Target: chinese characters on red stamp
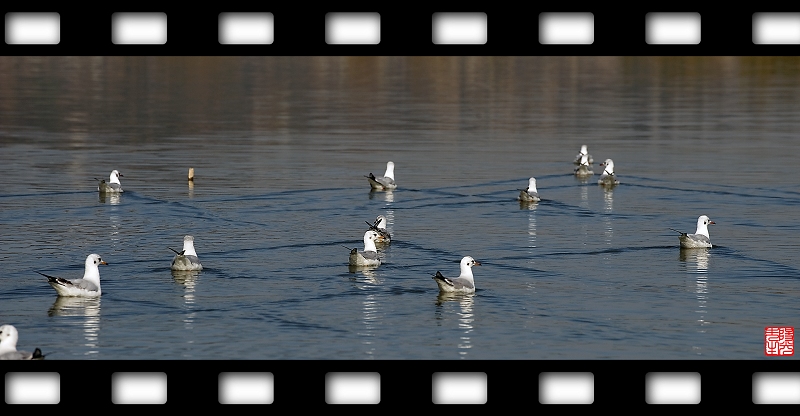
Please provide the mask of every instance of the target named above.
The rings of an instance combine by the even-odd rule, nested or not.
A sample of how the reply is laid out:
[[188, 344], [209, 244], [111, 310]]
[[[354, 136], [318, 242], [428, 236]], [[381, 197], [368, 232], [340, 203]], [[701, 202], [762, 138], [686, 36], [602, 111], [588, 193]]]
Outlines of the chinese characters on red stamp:
[[773, 326], [765, 328], [765, 355], [770, 356], [792, 356], [794, 353], [794, 328], [786, 326]]

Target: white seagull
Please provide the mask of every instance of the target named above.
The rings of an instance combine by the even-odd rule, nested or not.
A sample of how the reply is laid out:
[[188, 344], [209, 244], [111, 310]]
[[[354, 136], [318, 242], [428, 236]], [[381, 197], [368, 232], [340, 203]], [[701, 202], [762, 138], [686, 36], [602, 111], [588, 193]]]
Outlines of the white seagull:
[[384, 175], [380, 177], [375, 177], [371, 172], [367, 177], [370, 184], [373, 189], [386, 190], [391, 190], [397, 187], [395, 182], [394, 175], [394, 163], [391, 161], [389, 161]]
[[532, 177], [529, 180], [529, 184], [527, 188], [519, 190], [519, 195], [518, 200], [525, 202], [536, 202], [540, 201], [540, 197], [539, 197], [536, 185], [536, 179]]
[[349, 265], [358, 266], [377, 266], [381, 264], [374, 241], [378, 236], [378, 232], [371, 230], [367, 230], [364, 235], [364, 251], [359, 252], [356, 248], [351, 249], [349, 259]]
[[580, 153], [576, 155], [576, 158], [573, 163], [576, 165], [580, 165], [582, 156], [585, 155], [587, 156], [587, 161], [589, 165], [593, 164], [593, 160], [592, 156], [588, 154], [587, 145], [582, 145], [581, 148]]
[[0, 327], [0, 360], [39, 360], [44, 358], [40, 349], [36, 348], [33, 352], [19, 351], [15, 348], [18, 341], [18, 330], [12, 325], [6, 324], [1, 326]]
[[376, 243], [389, 243], [391, 240], [391, 236], [386, 227], [387, 223], [387, 219], [384, 215], [380, 215], [376, 217], [375, 222], [371, 224], [367, 221], [365, 221], [370, 227], [370, 229], [378, 233], [378, 236], [375, 240]]
[[171, 265], [171, 270], [190, 271], [195, 271], [202, 270], [203, 267], [199, 260], [193, 244], [194, 238], [190, 234], [184, 237], [183, 251], [179, 252], [171, 248], [169, 249], [176, 253], [176, 255], [173, 259]]
[[716, 223], [710, 220], [708, 216], [702, 214], [697, 221], [697, 231], [693, 234], [684, 233], [678, 230], [670, 228], [672, 230], [680, 233], [679, 239], [681, 248], [708, 248], [712, 247], [708, 229], [708, 225]]
[[433, 278], [436, 282], [440, 289], [440, 292], [446, 292], [450, 293], [454, 292], [461, 293], [475, 293], [475, 286], [472, 271], [472, 266], [479, 266], [482, 264], [469, 256], [465, 256], [460, 263], [460, 276], [454, 279], [446, 278], [438, 271]]
[[123, 192], [119, 178], [124, 176], [117, 171], [118, 170], [114, 170], [110, 173], [109, 182], [105, 182], [105, 180], [100, 180], [98, 186], [98, 191], [101, 193], [121, 193]]
[[590, 176], [594, 174], [593, 170], [591, 168], [590, 164], [588, 160], [588, 154], [582, 154], [579, 165], [574, 171], [574, 174], [579, 177]]
[[605, 168], [599, 179], [598, 184], [605, 186], [611, 186], [619, 184], [619, 181], [615, 175], [614, 170], [614, 162], [610, 159], [606, 159], [605, 162], [601, 163], [600, 166]]
[[90, 297], [101, 296], [100, 278], [98, 266], [109, 264], [102, 260], [100, 255], [96, 254], [90, 254], [85, 261], [85, 270], [83, 278], [71, 280], [52, 276], [36, 271], [40, 274], [48, 278], [48, 282], [57, 292], [61, 296]]

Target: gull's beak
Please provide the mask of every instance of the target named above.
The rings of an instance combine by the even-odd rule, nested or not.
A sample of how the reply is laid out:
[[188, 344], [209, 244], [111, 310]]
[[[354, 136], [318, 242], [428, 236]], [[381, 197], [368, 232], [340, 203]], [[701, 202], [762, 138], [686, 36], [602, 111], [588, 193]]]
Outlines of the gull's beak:
[[716, 223], [713, 221], [709, 221], [710, 226], [711, 225], [715, 225]]
[[102, 260], [101, 259], [100, 264], [104, 265], [108, 265], [108, 263]]
[[474, 265], [479, 266], [481, 266], [481, 263], [479, 261], [475, 260], [474, 261]]

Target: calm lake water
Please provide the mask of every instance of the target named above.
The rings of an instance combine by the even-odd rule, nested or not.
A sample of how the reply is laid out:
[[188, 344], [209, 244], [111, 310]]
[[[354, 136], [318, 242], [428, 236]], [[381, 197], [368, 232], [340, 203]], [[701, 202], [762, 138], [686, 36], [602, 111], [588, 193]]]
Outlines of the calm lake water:
[[[800, 127], [800, 58], [682, 57], [0, 57], [0, 324], [11, 323], [20, 331], [19, 350], [40, 348], [54, 360], [127, 359], [764, 359], [764, 327], [800, 325], [800, 271], [797, 265], [800, 186], [794, 171]], [[100, 268], [103, 292], [101, 299], [61, 299], [36, 271], [69, 278], [81, 277], [87, 254], [98, 253], [110, 264]], [[346, 246], [362, 248], [366, 222], [385, 214], [395, 240], [379, 249], [384, 264], [374, 269], [350, 270]], [[597, 164], [611, 157], [621, 183], [610, 191], [572, 176], [572, 161], [584, 143]], [[483, 264], [475, 269], [476, 294], [442, 297], [431, 275], [457, 276], [460, 259], [468, 254]], [[710, 216], [712, 249], [680, 250], [674, 228], [694, 233], [698, 215]], [[205, 269], [194, 273], [170, 272], [171, 258], [189, 233]], [[394, 161], [398, 190], [371, 192], [365, 174], [383, 175], [388, 160]], [[107, 178], [113, 168], [123, 173], [121, 197], [98, 197], [95, 178]], [[530, 176], [537, 177], [541, 203], [528, 205], [515, 200]], [[189, 167], [195, 168], [195, 183], [186, 181]]]

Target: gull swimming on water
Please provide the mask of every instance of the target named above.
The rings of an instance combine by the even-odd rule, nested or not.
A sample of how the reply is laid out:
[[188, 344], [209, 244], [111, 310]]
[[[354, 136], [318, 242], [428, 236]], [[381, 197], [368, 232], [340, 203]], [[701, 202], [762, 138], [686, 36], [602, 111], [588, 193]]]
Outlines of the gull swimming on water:
[[615, 175], [614, 170], [614, 162], [610, 159], [606, 159], [605, 162], [601, 163], [600, 166], [605, 168], [599, 179], [598, 184], [605, 186], [611, 186], [619, 184], [619, 181]]
[[86, 258], [85, 265], [85, 270], [83, 278], [71, 280], [47, 275], [38, 271], [36, 272], [48, 278], [48, 282], [56, 291], [61, 296], [97, 297], [101, 295], [100, 278], [98, 266], [109, 264], [102, 260], [100, 255], [96, 254], [91, 254]]
[[592, 156], [588, 154], [587, 145], [582, 145], [581, 148], [580, 153], [576, 155], [574, 162], [575, 165], [580, 165], [581, 163], [582, 156], [585, 155], [587, 156], [587, 162], [589, 165], [593, 164], [593, 160]]
[[394, 163], [391, 161], [389, 161], [385, 172], [383, 176], [375, 177], [371, 172], [367, 177], [370, 184], [373, 189], [387, 190], [391, 190], [397, 187], [395, 182], [394, 175]]
[[590, 164], [588, 160], [588, 154], [582, 154], [579, 165], [574, 171], [574, 174], [579, 177], [590, 176], [594, 174], [593, 170], [591, 168]]
[[349, 259], [349, 265], [358, 266], [377, 266], [381, 264], [381, 260], [379, 258], [374, 241], [378, 236], [378, 232], [371, 230], [367, 230], [364, 235], [364, 251], [359, 252], [356, 248], [351, 249]]
[[169, 249], [176, 253], [176, 255], [173, 259], [171, 265], [171, 270], [190, 271], [195, 271], [202, 270], [203, 267], [199, 260], [193, 244], [194, 237], [190, 235], [184, 236], [183, 250], [179, 252], [171, 248]]
[[708, 216], [702, 214], [697, 221], [697, 231], [693, 234], [684, 233], [678, 230], [670, 228], [672, 230], [680, 233], [679, 239], [681, 248], [708, 248], [712, 247], [708, 229], [708, 225], [716, 223], [710, 220]]
[[519, 195], [518, 200], [524, 202], [536, 202], [540, 201], [540, 197], [539, 197], [536, 185], [536, 179], [532, 177], [529, 180], [529, 184], [527, 188], [519, 190]]
[[479, 266], [482, 264], [469, 256], [465, 256], [460, 263], [460, 276], [454, 279], [446, 278], [438, 271], [433, 278], [436, 282], [440, 289], [440, 292], [446, 292], [450, 293], [454, 292], [461, 293], [475, 293], [475, 286], [472, 271], [472, 266]]
[[98, 191], [101, 193], [121, 193], [123, 192], [119, 178], [124, 176], [117, 171], [118, 170], [114, 170], [110, 173], [109, 182], [107, 182], [104, 180], [100, 180], [98, 186]]
[[36, 348], [33, 352], [23, 351], [19, 351], [15, 348], [18, 341], [18, 330], [12, 325], [6, 324], [1, 326], [0, 327], [0, 360], [37, 360], [45, 358], [40, 349]]
[[387, 218], [383, 215], [377, 215], [375, 222], [371, 224], [367, 221], [364, 221], [370, 226], [370, 230], [376, 231], [378, 233], [378, 237], [375, 240], [376, 243], [389, 243], [391, 240], [391, 236], [386, 227], [387, 223]]

